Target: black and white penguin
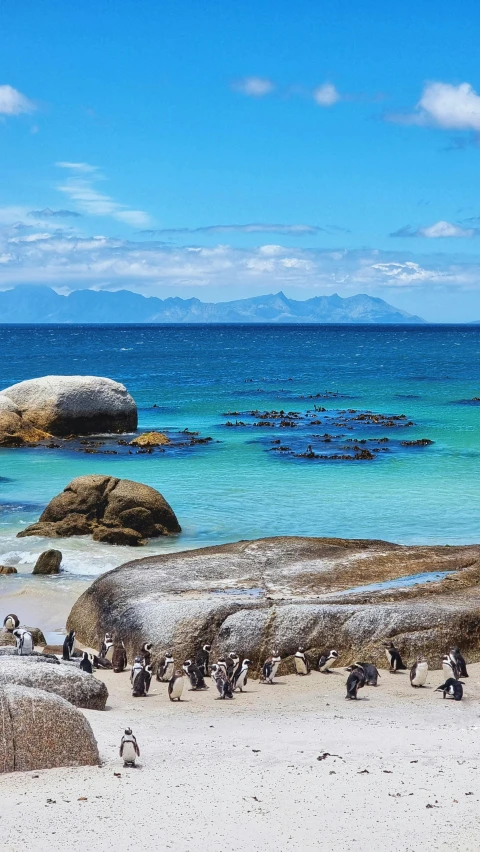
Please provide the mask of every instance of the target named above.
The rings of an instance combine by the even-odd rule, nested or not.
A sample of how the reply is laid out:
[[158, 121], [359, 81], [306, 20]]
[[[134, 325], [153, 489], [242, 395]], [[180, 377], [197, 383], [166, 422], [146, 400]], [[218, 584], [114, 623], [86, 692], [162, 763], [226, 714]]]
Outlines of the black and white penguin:
[[458, 672], [456, 664], [454, 660], [452, 660], [449, 654], [445, 654], [442, 659], [442, 667], [443, 675], [446, 680], [450, 678], [458, 679]]
[[335, 649], [331, 649], [322, 653], [319, 658], [317, 667], [319, 671], [323, 673], [328, 674], [335, 664], [338, 659], [338, 653]]
[[71, 630], [67, 635], [64, 640], [63, 645], [62, 658], [67, 661], [71, 660], [73, 656], [75, 647], [75, 631]]
[[407, 666], [403, 662], [400, 653], [396, 647], [395, 647], [393, 642], [389, 642], [384, 645], [386, 652], [386, 656], [389, 663], [389, 667], [390, 673], [395, 673], [400, 670], [406, 670]]
[[143, 670], [143, 660], [141, 657], [137, 656], [134, 661], [130, 674], [130, 682], [133, 689], [133, 686], [135, 679], [141, 670]]
[[93, 662], [95, 668], [108, 669], [112, 669], [112, 663], [106, 657], [102, 657], [97, 655], [93, 655]]
[[450, 658], [454, 663], [456, 667], [458, 677], [462, 677], [466, 678], [469, 676], [467, 672], [466, 664], [465, 660], [460, 651], [459, 647], [454, 647], [450, 649], [449, 654]]
[[227, 665], [227, 675], [230, 681], [233, 681], [234, 674], [240, 662], [240, 658], [236, 652], [230, 652], [228, 656], [226, 661]]
[[211, 649], [211, 645], [207, 643], [203, 645], [201, 650], [197, 653], [195, 661], [200, 670], [203, 672], [203, 676], [206, 677], [209, 675], [209, 657]]
[[233, 687], [233, 691], [239, 689], [242, 693], [246, 685], [248, 677], [248, 673], [249, 665], [251, 665], [251, 661], [247, 659], [244, 659], [240, 669], [234, 674]]
[[351, 667], [347, 667], [347, 671], [352, 672], [356, 668], [363, 670], [365, 677], [365, 685], [377, 687], [378, 685], [378, 677], [380, 677], [378, 670], [375, 665], [371, 663], [361, 662], [355, 662]]
[[169, 682], [173, 675], [175, 667], [174, 658], [169, 650], [165, 655], [160, 661], [158, 665], [156, 677], [157, 680], [163, 682]]
[[413, 665], [410, 671], [410, 678], [411, 686], [416, 688], [424, 686], [426, 682], [428, 673], [428, 663], [422, 655], [419, 655], [416, 662]]
[[18, 618], [15, 614], [11, 613], [5, 617], [3, 622], [3, 626], [7, 631], [12, 632], [20, 626], [20, 622]]
[[139, 656], [143, 657], [145, 665], [150, 665], [151, 661], [151, 653], [153, 645], [147, 642], [148, 643], [143, 643], [141, 648], [139, 652]]
[[310, 664], [306, 656], [303, 648], [299, 647], [294, 657], [295, 666], [297, 675], [308, 675], [310, 672]]
[[146, 697], [150, 684], [152, 671], [150, 666], [145, 666], [141, 663], [134, 667], [132, 670], [135, 674], [132, 685], [132, 697]]
[[91, 655], [87, 651], [83, 651], [82, 658], [80, 662], [80, 669], [85, 672], [89, 674], [93, 674], [93, 668]]
[[27, 655], [32, 653], [34, 649], [34, 643], [32, 633], [23, 628], [15, 628], [12, 632], [16, 642], [16, 647], [18, 655]]
[[144, 666], [144, 678], [145, 690], [145, 694], [148, 694], [150, 687], [153, 674], [153, 669], [151, 665], [148, 664]]
[[217, 661], [216, 666], [220, 668], [224, 671], [226, 677], [227, 675], [227, 661], [223, 658], [219, 658]]
[[445, 699], [447, 695], [452, 697], [456, 701], [461, 701], [463, 696], [463, 684], [460, 680], [450, 677], [445, 682], [434, 691], [443, 691], [443, 698]]
[[349, 675], [346, 684], [347, 692], [346, 699], [357, 699], [357, 695], [358, 689], [363, 688], [365, 684], [365, 673], [363, 669], [357, 666], [355, 666]]
[[121, 673], [126, 669], [127, 665], [127, 655], [124, 643], [120, 640], [116, 640], [113, 647], [112, 660], [113, 671], [116, 673]]
[[120, 749], [120, 757], [122, 757], [124, 762], [124, 766], [134, 766], [137, 758], [141, 754], [135, 737], [132, 732], [132, 728], [126, 728], [121, 740]]
[[101, 645], [98, 656], [104, 658], [106, 658], [111, 648], [113, 654], [113, 646], [114, 644], [112, 634], [106, 632], [104, 638], [104, 639]]
[[212, 676], [214, 679], [215, 683], [220, 699], [233, 698], [233, 693], [232, 684], [222, 667], [217, 666], [214, 674], [212, 671]]
[[175, 700], [180, 701], [184, 686], [184, 676], [182, 671], [178, 669], [174, 673], [168, 684], [168, 695], [171, 702]]
[[272, 656], [267, 659], [264, 664], [262, 668], [262, 676], [259, 682], [272, 685], [281, 661], [281, 657], [276, 654], [278, 653], [273, 652]]
[[205, 681], [202, 673], [198, 666], [189, 659], [184, 662], [182, 667], [190, 682], [191, 686], [191, 690], [195, 691], [197, 690], [206, 689]]

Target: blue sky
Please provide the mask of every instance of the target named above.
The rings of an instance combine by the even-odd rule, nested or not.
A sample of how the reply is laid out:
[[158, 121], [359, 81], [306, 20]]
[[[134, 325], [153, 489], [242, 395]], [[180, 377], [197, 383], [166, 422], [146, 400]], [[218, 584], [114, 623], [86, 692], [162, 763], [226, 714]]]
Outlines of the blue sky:
[[75, 288], [131, 289], [151, 295], [223, 300], [281, 290], [300, 300], [318, 294], [368, 292], [429, 319], [441, 321], [480, 319], [480, 68], [478, 60], [480, 9], [477, 3], [430, 2], [393, 4], [329, 0], [206, 2], [55, 0], [3, 0], [0, 31], [0, 289], [24, 282], [51, 285], [62, 293]]

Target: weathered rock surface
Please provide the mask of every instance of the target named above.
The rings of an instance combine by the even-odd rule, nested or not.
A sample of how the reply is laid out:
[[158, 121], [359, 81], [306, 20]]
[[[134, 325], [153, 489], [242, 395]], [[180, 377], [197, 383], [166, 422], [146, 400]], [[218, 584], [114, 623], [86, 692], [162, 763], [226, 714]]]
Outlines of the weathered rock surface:
[[62, 553], [58, 550], [54, 549], [50, 549], [43, 552], [38, 558], [33, 569], [33, 574], [46, 575], [57, 574], [59, 573], [62, 560]]
[[86, 475], [72, 480], [62, 493], [52, 499], [40, 517], [39, 521], [18, 534], [19, 537], [33, 535], [49, 537], [65, 537], [92, 534], [94, 539], [112, 544], [142, 544], [147, 538], [181, 532], [181, 528], [172, 509], [160, 493], [151, 487], [129, 480], [100, 475]]
[[27, 771], [66, 766], [99, 765], [98, 749], [91, 727], [83, 714], [64, 699], [52, 693], [17, 685], [0, 686], [0, 726], [2, 733], [0, 740], [0, 772]]
[[12, 566], [8, 566], [0, 565], [0, 575], [10, 575], [18, 573], [16, 568]]
[[25, 664], [22, 657], [1, 656], [0, 661], [0, 686], [7, 684], [16, 684], [55, 693], [76, 706], [88, 709], [104, 710], [108, 695], [108, 691], [104, 683], [93, 676], [73, 667], [52, 664], [47, 662], [39, 661], [34, 662], [27, 656]]
[[118, 433], [134, 431], [137, 426], [137, 413], [136, 404], [123, 385], [110, 379], [92, 376], [47, 376], [20, 382], [0, 392], [0, 444], [12, 445], [35, 442], [49, 436], [87, 435], [102, 432], [114, 432]]
[[[15, 638], [12, 633], [3, 628], [0, 627], [0, 646], [15, 646], [16, 644]], [[44, 646], [46, 642], [44, 634], [39, 628], [25, 627], [32, 635], [34, 641], [34, 645]]]
[[[68, 620], [69, 629], [74, 628], [80, 641], [95, 648], [107, 630], [124, 639], [130, 660], [144, 641], [154, 642], [154, 659], [172, 647], [178, 660], [195, 652], [206, 640], [213, 643], [213, 654], [235, 650], [260, 665], [275, 647], [284, 658], [294, 654], [300, 644], [314, 656], [330, 646], [339, 650], [341, 663], [346, 665], [361, 657], [385, 664], [383, 642], [393, 639], [409, 662], [421, 651], [430, 657], [432, 666], [451, 644], [459, 645], [470, 661], [480, 660], [480, 546], [450, 547], [405, 547], [381, 541], [279, 537], [152, 557], [127, 563], [98, 578], [74, 605]], [[452, 572], [442, 580], [412, 586], [362, 590], [362, 586], [426, 573]]]
[[133, 439], [130, 443], [131, 446], [148, 447], [167, 445], [171, 443], [170, 439], [165, 434], [155, 431], [147, 432]]
[[27, 661], [51, 663], [60, 665], [67, 661], [60, 660], [56, 655], [44, 651], [40, 652], [34, 651], [29, 654], [25, 654], [19, 655], [17, 649], [14, 647], [0, 647], [0, 657], [8, 657], [21, 659], [23, 661]]

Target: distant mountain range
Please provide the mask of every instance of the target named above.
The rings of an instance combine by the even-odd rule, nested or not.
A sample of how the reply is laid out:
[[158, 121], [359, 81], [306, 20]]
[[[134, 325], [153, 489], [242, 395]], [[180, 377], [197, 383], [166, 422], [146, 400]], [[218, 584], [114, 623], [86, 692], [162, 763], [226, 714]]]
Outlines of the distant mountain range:
[[76, 290], [63, 297], [47, 286], [20, 285], [0, 293], [0, 323], [53, 324], [57, 323], [102, 324], [177, 323], [367, 323], [391, 324], [424, 323], [423, 319], [396, 308], [381, 299], [362, 294], [346, 298], [337, 295], [319, 296], [303, 301], [290, 300], [282, 292], [229, 302], [205, 303], [196, 298], [184, 299], [177, 297], [162, 299], [140, 295], [127, 290], [113, 291]]

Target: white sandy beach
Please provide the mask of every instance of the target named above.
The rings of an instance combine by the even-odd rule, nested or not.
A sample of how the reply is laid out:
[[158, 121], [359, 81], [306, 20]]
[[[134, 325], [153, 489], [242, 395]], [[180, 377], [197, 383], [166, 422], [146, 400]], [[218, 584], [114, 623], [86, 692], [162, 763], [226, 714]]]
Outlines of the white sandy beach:
[[[321, 850], [349, 852], [439, 850], [478, 852], [480, 820], [480, 664], [471, 665], [463, 702], [457, 704], [432, 690], [443, 681], [441, 671], [430, 672], [427, 689], [411, 689], [407, 671], [393, 676], [382, 670], [379, 688], [364, 687], [357, 702], [345, 701], [345, 670], [326, 676], [313, 672], [309, 677], [280, 677], [278, 685], [270, 687], [253, 680], [233, 701], [219, 701], [212, 685], [207, 692], [184, 692], [181, 704], [168, 702], [166, 685], [155, 682], [147, 699], [131, 699], [128, 674], [99, 673], [111, 692], [106, 712], [85, 711], [99, 743], [102, 766], [0, 775], [1, 822], [0, 835], [3, 851], [76, 849], [103, 850], [170, 849], [182, 852], [198, 850]], [[124, 726], [131, 725], [142, 749], [138, 768], [124, 769], [117, 752]]]

